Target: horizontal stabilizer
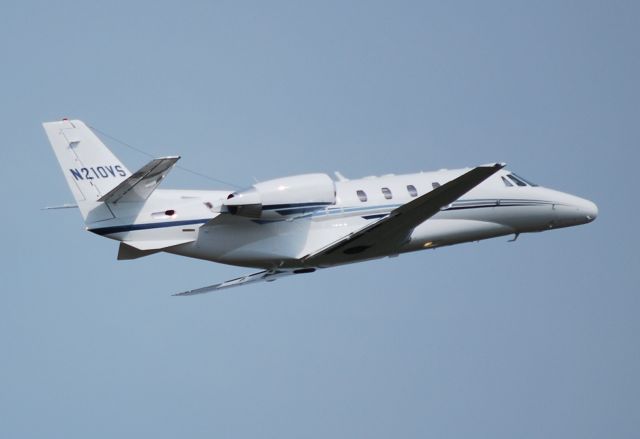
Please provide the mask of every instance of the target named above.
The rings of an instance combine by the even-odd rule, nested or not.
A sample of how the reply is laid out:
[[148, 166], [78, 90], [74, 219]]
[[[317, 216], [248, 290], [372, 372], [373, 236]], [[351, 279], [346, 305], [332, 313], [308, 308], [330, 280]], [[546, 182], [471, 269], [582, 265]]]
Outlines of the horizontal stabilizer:
[[175, 156], [155, 159], [145, 165], [102, 197], [97, 201], [110, 203], [127, 202], [136, 202], [145, 201], [161, 182], [179, 159], [179, 156]]
[[78, 205], [76, 204], [65, 204], [61, 205], [51, 206], [46, 206], [40, 209], [43, 210], [56, 210], [65, 209], [78, 208]]
[[161, 251], [161, 249], [145, 250], [140, 250], [125, 243], [121, 242], [119, 246], [117, 260], [130, 260], [135, 259], [154, 254]]
[[135, 259], [146, 256], [163, 251], [171, 247], [172, 247], [194, 241], [194, 239], [182, 239], [178, 240], [145, 241], [129, 241], [121, 242], [119, 248], [117, 259], [120, 260], [128, 260]]

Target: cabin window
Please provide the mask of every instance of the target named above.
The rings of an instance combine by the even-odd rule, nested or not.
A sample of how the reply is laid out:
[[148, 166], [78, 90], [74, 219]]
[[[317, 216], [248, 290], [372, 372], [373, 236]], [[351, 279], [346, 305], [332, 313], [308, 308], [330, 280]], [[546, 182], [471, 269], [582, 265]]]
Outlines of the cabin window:
[[357, 190], [357, 195], [358, 197], [361, 202], [365, 202], [367, 201], [367, 197], [366, 193], [362, 190]]
[[440, 187], [440, 183], [436, 182], [433, 182], [432, 184], [432, 188], [435, 189], [439, 187]]
[[501, 176], [501, 178], [506, 187], [512, 187], [513, 185], [508, 179], [503, 176]]
[[406, 187], [408, 192], [411, 197], [415, 197], [419, 194], [418, 193], [416, 189], [415, 186], [411, 185], [407, 185], [407, 187]]
[[517, 185], [523, 187], [527, 186], [527, 184], [523, 181], [519, 179], [512, 174], [510, 174], [509, 173], [508, 178], [512, 181]]
[[381, 190], [386, 200], [387, 199], [392, 199], [392, 194], [389, 188], [383, 187]]

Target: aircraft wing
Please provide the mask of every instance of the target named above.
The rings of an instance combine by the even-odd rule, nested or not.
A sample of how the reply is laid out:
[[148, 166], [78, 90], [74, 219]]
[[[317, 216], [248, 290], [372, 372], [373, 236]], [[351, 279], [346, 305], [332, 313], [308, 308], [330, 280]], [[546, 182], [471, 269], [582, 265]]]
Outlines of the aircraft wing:
[[393, 210], [387, 216], [324, 247], [306, 256], [301, 259], [305, 266], [313, 266], [320, 267], [353, 260], [353, 256], [357, 255], [363, 259], [379, 257], [391, 253], [407, 241], [414, 228], [429, 218], [504, 167], [506, 164], [495, 164], [476, 167], [457, 178]]
[[279, 278], [291, 275], [313, 272], [316, 269], [290, 269], [284, 270], [279, 269], [271, 270], [266, 270], [248, 275], [237, 278], [217, 284], [183, 292], [172, 295], [175, 296], [188, 296], [206, 293], [228, 288], [244, 285], [250, 283], [260, 282], [264, 281], [269, 282], [274, 281]]
[[132, 201], [145, 201], [165, 177], [180, 157], [178, 156], [168, 157], [155, 159], [145, 165], [139, 170], [130, 176], [113, 189], [97, 200], [97, 201], [112, 203]]

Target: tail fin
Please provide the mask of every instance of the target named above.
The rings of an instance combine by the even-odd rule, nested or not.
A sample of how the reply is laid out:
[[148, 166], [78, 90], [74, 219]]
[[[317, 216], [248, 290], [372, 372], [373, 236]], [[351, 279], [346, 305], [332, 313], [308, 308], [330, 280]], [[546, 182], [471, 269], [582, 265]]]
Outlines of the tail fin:
[[98, 200], [121, 183], [130, 176], [130, 172], [83, 122], [78, 120], [65, 120], [57, 122], [48, 122], [43, 124], [44, 128], [64, 174], [68, 185], [76, 201], [86, 223], [91, 223], [114, 218], [113, 214], [106, 204]]

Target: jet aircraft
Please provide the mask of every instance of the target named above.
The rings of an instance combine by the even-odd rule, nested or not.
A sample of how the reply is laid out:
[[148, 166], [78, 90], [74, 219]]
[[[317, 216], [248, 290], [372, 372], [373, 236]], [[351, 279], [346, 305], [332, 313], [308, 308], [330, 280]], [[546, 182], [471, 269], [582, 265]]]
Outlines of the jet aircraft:
[[323, 173], [296, 175], [260, 182], [244, 190], [183, 190], [157, 189], [180, 156], [159, 157], [132, 173], [81, 120], [65, 120], [42, 124], [73, 195], [89, 232], [120, 241], [118, 259], [127, 260], [162, 252], [232, 265], [259, 268], [259, 272], [217, 284], [183, 292], [175, 295], [194, 295], [260, 281], [272, 281], [281, 277], [312, 272], [318, 269], [513, 234], [517, 238], [519, 234], [580, 225], [593, 221], [598, 213], [597, 206], [591, 201], [534, 184], [506, 169], [504, 163], [494, 163], [465, 169], [348, 179], [337, 173], [335, 180]]

